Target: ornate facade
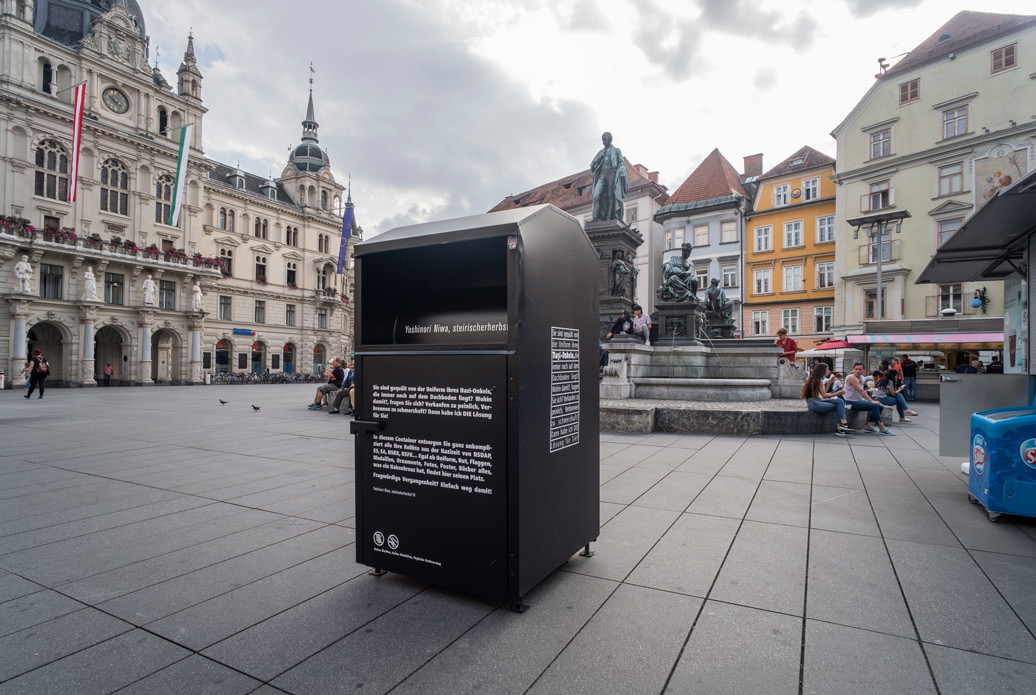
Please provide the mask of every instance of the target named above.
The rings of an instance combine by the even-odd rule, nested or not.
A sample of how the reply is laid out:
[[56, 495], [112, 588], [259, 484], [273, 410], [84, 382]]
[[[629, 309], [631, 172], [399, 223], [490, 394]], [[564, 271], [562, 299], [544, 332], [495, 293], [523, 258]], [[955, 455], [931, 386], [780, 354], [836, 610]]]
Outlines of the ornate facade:
[[[14, 377], [35, 346], [51, 361], [51, 380], [68, 385], [90, 385], [109, 362], [120, 384], [199, 383], [207, 372], [237, 371], [310, 372], [352, 348], [351, 274], [336, 274], [343, 207], [351, 204], [319, 145], [311, 91], [301, 141], [278, 178], [258, 177], [204, 157], [202, 79], [190, 37], [173, 87], [148, 60], [148, 43], [140, 10], [135, 1], [67, 0], [0, 0], [0, 55], [4, 56], [0, 93], [0, 297], [10, 321], [0, 323], [0, 367]], [[180, 135], [185, 125], [192, 125], [183, 201], [176, 226], [169, 225]], [[86, 82], [86, 96], [77, 176], [73, 177], [73, 86]], [[33, 270], [28, 292], [21, 291], [13, 267], [25, 255]], [[74, 202], [67, 202], [69, 185], [77, 184]], [[144, 290], [149, 277], [154, 291]]]

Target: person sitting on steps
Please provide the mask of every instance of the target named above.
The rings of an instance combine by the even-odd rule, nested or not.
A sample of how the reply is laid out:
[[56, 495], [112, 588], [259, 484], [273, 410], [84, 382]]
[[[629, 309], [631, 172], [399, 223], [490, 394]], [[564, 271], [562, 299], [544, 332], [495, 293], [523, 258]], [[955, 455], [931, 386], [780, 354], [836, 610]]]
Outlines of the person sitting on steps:
[[824, 378], [828, 372], [827, 363], [819, 362], [811, 371], [803, 386], [800, 397], [807, 399], [807, 408], [812, 411], [822, 413], [836, 411], [839, 421], [836, 425], [835, 434], [841, 436], [856, 431], [847, 424], [845, 403], [840, 397], [845, 391], [829, 392], [824, 383]]

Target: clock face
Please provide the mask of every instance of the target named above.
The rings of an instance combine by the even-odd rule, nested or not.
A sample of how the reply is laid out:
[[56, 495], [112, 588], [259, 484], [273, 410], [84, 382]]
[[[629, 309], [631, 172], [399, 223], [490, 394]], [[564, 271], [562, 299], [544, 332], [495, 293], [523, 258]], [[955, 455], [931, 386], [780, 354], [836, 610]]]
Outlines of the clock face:
[[103, 101], [106, 107], [113, 112], [121, 114], [127, 112], [129, 108], [129, 101], [125, 94], [116, 88], [106, 88], [102, 95]]

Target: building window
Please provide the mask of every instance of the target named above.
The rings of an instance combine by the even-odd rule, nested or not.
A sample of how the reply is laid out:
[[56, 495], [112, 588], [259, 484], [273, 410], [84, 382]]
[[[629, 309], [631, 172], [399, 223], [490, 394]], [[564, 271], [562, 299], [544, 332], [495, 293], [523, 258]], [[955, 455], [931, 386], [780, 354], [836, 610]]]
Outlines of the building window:
[[768, 311], [752, 311], [752, 326], [754, 335], [769, 335], [768, 320]]
[[631, 225], [638, 221], [638, 209], [634, 206], [630, 206], [626, 211], [626, 224]]
[[268, 220], [263, 218], [255, 217], [254, 236], [261, 239], [266, 240], [268, 239]]
[[318, 271], [317, 282], [317, 289], [323, 291], [329, 290], [330, 286], [328, 282], [329, 275], [328, 266], [324, 266]]
[[704, 288], [708, 287], [709, 283], [708, 272], [708, 266], [695, 268], [695, 276], [698, 281], [699, 287]]
[[665, 232], [665, 243], [667, 249], [679, 248], [682, 246], [684, 237], [684, 230], [683, 226], [678, 228], [668, 229]]
[[[891, 245], [890, 232], [886, 231], [881, 237], [880, 245], [881, 247], [881, 260], [883, 264], [891, 260]], [[868, 264], [873, 264], [877, 263], [877, 253], [879, 241], [876, 235], [870, 238], [868, 245]]]
[[754, 272], [754, 294], [767, 294], [771, 293], [772, 281], [772, 269], [767, 268], [765, 269], [756, 269]]
[[1017, 44], [1012, 44], [1007, 46], [991, 51], [991, 74], [999, 72], [1017, 66]]
[[316, 313], [317, 323], [317, 329], [327, 329], [327, 310], [324, 308], [318, 308]]
[[174, 186], [173, 176], [165, 174], [158, 177], [156, 181], [155, 196], [156, 196], [155, 209], [155, 223], [167, 224], [170, 217], [171, 211], [172, 194]]
[[292, 327], [296, 325], [296, 305], [292, 304], [285, 304], [285, 325]]
[[297, 286], [297, 263], [292, 261], [286, 262], [286, 284], [293, 286]]
[[937, 246], [940, 247], [950, 239], [962, 225], [964, 218], [957, 218], [948, 220], [942, 220], [937, 223], [938, 227], [938, 233]]
[[737, 223], [734, 221], [725, 221], [721, 223], [721, 243], [732, 243], [738, 241]]
[[738, 286], [738, 275], [737, 266], [733, 265], [725, 265], [721, 267], [722, 287], [727, 288], [732, 288]]
[[225, 295], [219, 295], [218, 312], [219, 320], [226, 321], [232, 320], [232, 297]]
[[52, 65], [48, 62], [43, 62], [41, 65], [41, 91], [46, 94], [50, 95], [52, 93], [53, 77], [53, 70]]
[[128, 173], [125, 165], [114, 159], [107, 159], [101, 167], [101, 210], [122, 215], [127, 215], [128, 205]]
[[118, 274], [105, 272], [104, 302], [108, 304], [119, 305], [123, 305], [123, 289], [125, 284], [123, 274]]
[[40, 266], [40, 298], [57, 299], [62, 299], [62, 290], [63, 266], [41, 263]]
[[803, 181], [803, 201], [817, 200], [820, 196], [819, 190], [820, 186], [820, 178], [811, 178]]
[[800, 265], [786, 266], [783, 269], [783, 289], [785, 292], [796, 291], [801, 291], [803, 288], [803, 267]]
[[822, 216], [817, 218], [817, 243], [835, 242], [835, 215], [828, 216]]
[[694, 245], [697, 247], [705, 246], [709, 245], [709, 225], [696, 225], [694, 228]]
[[233, 249], [220, 248], [220, 257], [224, 263], [222, 270], [223, 274], [228, 276], [232, 275]]
[[328, 206], [328, 196], [327, 191], [321, 191], [321, 210], [327, 210]]
[[833, 261], [817, 262], [815, 266], [816, 274], [816, 289], [829, 289], [834, 287], [835, 281], [835, 264]]
[[163, 107], [159, 107], [157, 111], [158, 115], [158, 132], [163, 135], [165, 135], [168, 128], [168, 111]]
[[785, 206], [789, 205], [790, 199], [790, 184], [782, 184], [774, 186], [774, 206], [777, 207]]
[[226, 228], [228, 232], [235, 232], [235, 214], [232, 209], [227, 211], [227, 215]]
[[830, 333], [832, 329], [833, 315], [833, 306], [819, 306], [815, 308], [815, 314], [814, 333]]
[[175, 310], [176, 306], [176, 285], [174, 281], [166, 280], [159, 280], [159, 309]]
[[268, 282], [267, 277], [267, 258], [264, 256], [257, 256], [255, 262], [255, 278], [257, 282], [266, 283]]
[[782, 326], [791, 334], [799, 334], [799, 308], [794, 308], [792, 309], [782, 309]]
[[869, 192], [864, 198], [864, 211], [871, 211], [880, 210], [891, 206], [891, 189], [889, 180], [884, 180], [870, 185]]
[[963, 303], [962, 286], [960, 283], [938, 285], [938, 308], [940, 312], [947, 309], [952, 309], [959, 313], [963, 311]]
[[964, 135], [967, 131], [967, 105], [947, 110], [943, 112], [943, 138], [948, 139]]
[[919, 77], [899, 85], [899, 104], [901, 105], [915, 101], [920, 98]]
[[960, 193], [963, 191], [963, 163], [960, 162], [944, 166], [938, 168], [939, 186], [939, 195], [942, 196]]
[[755, 243], [754, 247], [756, 252], [769, 251], [773, 249], [772, 240], [772, 226], [765, 226], [754, 228]]
[[323, 253], [328, 253], [329, 243], [328, 245], [329, 237], [323, 234], [318, 234], [318, 252]]
[[799, 247], [804, 245], [803, 238], [803, 224], [801, 220], [784, 223], [784, 248]]
[[887, 156], [891, 154], [891, 129], [885, 129], [870, 134], [870, 158], [875, 159]]
[[254, 315], [254, 322], [260, 324], [265, 323], [265, 300], [255, 300]]
[[886, 317], [887, 307], [887, 292], [882, 292], [882, 299], [881, 316], [877, 316], [875, 312], [876, 306], [877, 290], [867, 290], [865, 293], [865, 319], [882, 319]]
[[286, 229], [286, 244], [293, 247], [298, 247], [298, 227], [293, 228], [289, 226]]
[[67, 201], [68, 195], [68, 188], [69, 158], [63, 147], [57, 142], [53, 140], [44, 140], [36, 149], [35, 195], [56, 200]]
[[220, 207], [218, 213], [218, 228], [226, 231], [227, 225], [227, 221], [226, 208]]

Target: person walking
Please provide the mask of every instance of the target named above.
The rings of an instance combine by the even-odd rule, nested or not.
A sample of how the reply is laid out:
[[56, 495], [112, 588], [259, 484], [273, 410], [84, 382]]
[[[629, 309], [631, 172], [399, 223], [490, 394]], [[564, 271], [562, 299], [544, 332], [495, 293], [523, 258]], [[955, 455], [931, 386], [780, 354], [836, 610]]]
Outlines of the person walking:
[[106, 387], [110, 386], [110, 381], [113, 374], [113, 368], [111, 364], [107, 363], [103, 369], [103, 382]]
[[800, 397], [807, 399], [807, 408], [812, 411], [822, 413], [835, 411], [839, 421], [836, 425], [835, 434], [840, 436], [857, 431], [848, 425], [846, 417], [846, 406], [844, 401], [840, 396], [844, 395], [844, 390], [829, 392], [825, 385], [825, 377], [829, 371], [826, 363], [818, 362], [813, 367], [801, 390]]
[[868, 414], [866, 431], [894, 437], [892, 430], [886, 426], [882, 420], [882, 405], [873, 399], [862, 382], [862, 376], [864, 372], [864, 365], [857, 361], [853, 367], [853, 371], [848, 375], [845, 382], [844, 395], [847, 407], [853, 410], [865, 410]]
[[904, 396], [907, 401], [914, 401], [916, 397], [917, 364], [909, 356], [904, 354], [901, 359], [900, 364], [904, 386]]
[[39, 389], [38, 399], [42, 399], [44, 396], [46, 378], [49, 374], [49, 364], [39, 348], [34, 348], [33, 353], [31, 371], [31, 377], [30, 386], [24, 397], [27, 399], [30, 398], [34, 390]]

